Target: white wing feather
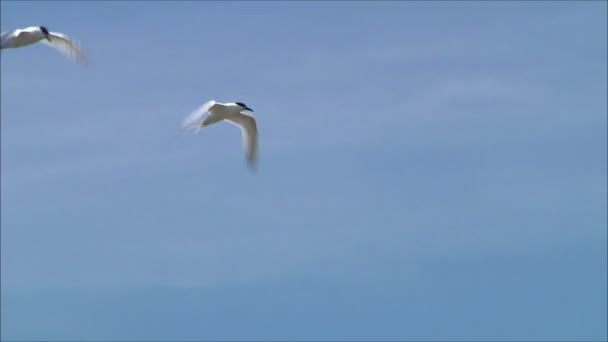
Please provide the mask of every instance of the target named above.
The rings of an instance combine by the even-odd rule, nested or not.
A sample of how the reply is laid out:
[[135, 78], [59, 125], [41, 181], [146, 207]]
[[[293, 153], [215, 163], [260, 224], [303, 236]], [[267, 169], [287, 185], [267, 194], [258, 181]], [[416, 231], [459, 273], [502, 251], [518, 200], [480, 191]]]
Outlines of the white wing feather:
[[216, 103], [214, 100], [212, 100], [207, 102], [200, 107], [195, 110], [187, 117], [183, 120], [182, 127], [184, 129], [196, 129], [196, 130], [200, 129], [200, 125], [206, 115]]
[[233, 124], [237, 126], [241, 129], [243, 145], [245, 150], [248, 162], [251, 167], [255, 167], [257, 161], [258, 153], [258, 136], [257, 125], [254, 117], [248, 115], [243, 113], [238, 114], [240, 115], [231, 116], [225, 119]]
[[71, 39], [67, 36], [63, 34], [55, 32], [50, 32], [49, 35], [51, 42], [48, 42], [45, 38], [42, 42], [56, 49], [67, 56], [68, 58], [82, 62], [88, 63], [88, 58], [82, 51], [78, 45]]

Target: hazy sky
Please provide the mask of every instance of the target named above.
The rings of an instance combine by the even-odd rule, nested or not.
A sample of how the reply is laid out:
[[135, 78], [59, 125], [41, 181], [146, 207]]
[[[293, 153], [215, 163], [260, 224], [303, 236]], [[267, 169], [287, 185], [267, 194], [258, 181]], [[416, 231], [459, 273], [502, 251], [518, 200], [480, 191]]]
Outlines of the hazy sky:
[[[2, 31], [39, 24], [80, 40], [94, 65], [87, 69], [43, 45], [1, 51], [1, 193], [2, 339], [11, 340], [578, 340], [607, 339], [607, 65], [607, 2], [49, 2], [1, 1]], [[209, 99], [244, 102], [254, 109], [260, 131], [260, 160], [257, 175], [246, 168], [238, 129], [224, 122], [195, 135], [179, 132], [181, 119]]]

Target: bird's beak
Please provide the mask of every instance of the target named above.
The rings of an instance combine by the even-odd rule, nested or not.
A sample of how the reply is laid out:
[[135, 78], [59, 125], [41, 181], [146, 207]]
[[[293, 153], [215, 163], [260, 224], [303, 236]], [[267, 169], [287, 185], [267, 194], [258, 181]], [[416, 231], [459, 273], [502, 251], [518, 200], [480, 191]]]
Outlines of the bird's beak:
[[249, 108], [250, 107], [245, 107], [245, 111], [246, 110], [253, 112], [254, 112], [253, 109]]
[[44, 37], [50, 42], [52, 42], [49, 36], [47, 35]]

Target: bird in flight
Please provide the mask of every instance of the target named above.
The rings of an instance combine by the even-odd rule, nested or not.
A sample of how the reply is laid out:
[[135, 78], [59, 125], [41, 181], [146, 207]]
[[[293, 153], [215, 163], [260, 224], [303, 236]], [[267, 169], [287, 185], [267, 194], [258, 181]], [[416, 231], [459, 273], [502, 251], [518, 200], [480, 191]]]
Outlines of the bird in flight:
[[254, 111], [242, 102], [226, 103], [222, 103], [211, 100], [200, 107], [189, 115], [183, 122], [183, 129], [193, 129], [196, 134], [203, 128], [220, 121], [225, 120], [237, 126], [241, 129], [242, 139], [248, 165], [254, 170], [257, 164], [258, 146], [258, 133], [256, 121], [254, 117], [245, 113], [245, 111]]
[[0, 49], [15, 48], [21, 47], [37, 43], [38, 42], [42, 42], [58, 50], [71, 59], [86, 63], [88, 60], [86, 56], [72, 39], [62, 33], [54, 32], [50, 32], [45, 26], [33, 26], [22, 29], [18, 29], [8, 32], [2, 33], [0, 37]]

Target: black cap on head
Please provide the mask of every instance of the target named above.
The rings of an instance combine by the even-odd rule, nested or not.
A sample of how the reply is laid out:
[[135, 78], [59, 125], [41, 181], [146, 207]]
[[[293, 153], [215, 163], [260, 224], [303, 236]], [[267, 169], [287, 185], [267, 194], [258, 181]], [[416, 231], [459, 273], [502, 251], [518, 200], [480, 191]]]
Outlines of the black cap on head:
[[40, 30], [46, 35], [49, 35], [49, 32], [47, 28], [43, 26], [40, 26]]
[[241, 107], [245, 109], [246, 110], [252, 111], [253, 113], [253, 110], [243, 103], [241, 102], [236, 102], [234, 103]]

